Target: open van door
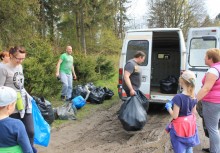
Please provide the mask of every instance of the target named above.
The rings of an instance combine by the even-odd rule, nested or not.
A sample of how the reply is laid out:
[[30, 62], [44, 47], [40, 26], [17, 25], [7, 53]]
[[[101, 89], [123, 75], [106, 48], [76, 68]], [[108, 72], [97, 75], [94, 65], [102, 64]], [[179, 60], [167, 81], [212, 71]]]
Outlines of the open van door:
[[152, 32], [129, 30], [131, 31], [127, 31], [124, 41], [122, 50], [120, 58], [119, 69], [119, 79], [118, 90], [119, 96], [122, 100], [123, 99], [127, 97], [125, 92], [122, 88], [122, 80], [124, 71], [124, 67], [128, 60], [134, 58], [134, 54], [138, 51], [144, 51], [146, 55], [145, 61], [141, 64], [142, 74], [142, 81], [140, 89], [145, 95], [145, 96], [149, 98], [150, 87], [151, 71], [151, 53], [150, 51], [152, 47]]
[[195, 92], [198, 93], [202, 86], [202, 79], [207, 71], [208, 69], [207, 65], [205, 65], [205, 60], [204, 62], [205, 55], [207, 50], [211, 48], [219, 48], [220, 46], [219, 47], [220, 28], [216, 27], [209, 27], [205, 28], [204, 27], [200, 28], [192, 28], [189, 30], [187, 44], [187, 52], [188, 54], [187, 59], [188, 57], [187, 64], [187, 69], [191, 70], [192, 71], [196, 74], [197, 80], [196, 78], [196, 83]]

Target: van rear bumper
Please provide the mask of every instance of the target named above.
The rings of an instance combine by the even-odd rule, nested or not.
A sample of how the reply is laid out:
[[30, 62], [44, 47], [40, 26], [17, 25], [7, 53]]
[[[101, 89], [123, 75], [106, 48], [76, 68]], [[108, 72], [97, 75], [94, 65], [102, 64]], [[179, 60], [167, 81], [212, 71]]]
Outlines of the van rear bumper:
[[157, 99], [159, 100], [153, 99], [149, 99], [149, 102], [152, 103], [159, 103], [164, 104], [168, 102], [170, 100], [161, 100]]

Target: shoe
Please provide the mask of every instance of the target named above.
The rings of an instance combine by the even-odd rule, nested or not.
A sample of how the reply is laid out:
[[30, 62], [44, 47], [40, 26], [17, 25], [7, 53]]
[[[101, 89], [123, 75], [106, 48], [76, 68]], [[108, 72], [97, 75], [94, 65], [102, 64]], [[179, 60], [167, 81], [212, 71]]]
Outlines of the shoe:
[[61, 95], [61, 100], [63, 100], [63, 102], [66, 98], [66, 96]]
[[208, 152], [209, 153], [210, 152], [209, 148], [203, 148], [202, 151], [204, 152]]

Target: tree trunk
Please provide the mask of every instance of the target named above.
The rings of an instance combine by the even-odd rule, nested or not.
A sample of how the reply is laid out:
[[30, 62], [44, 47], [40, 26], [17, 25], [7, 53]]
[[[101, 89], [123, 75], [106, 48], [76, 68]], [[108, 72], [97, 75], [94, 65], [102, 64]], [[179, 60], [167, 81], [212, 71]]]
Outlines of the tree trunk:
[[79, 16], [79, 12], [77, 11], [75, 12], [76, 20], [76, 33], [78, 42], [80, 42], [80, 29]]
[[81, 0], [80, 15], [80, 27], [81, 31], [80, 29], [81, 33], [81, 45], [83, 50], [86, 56], [86, 44], [85, 37], [84, 24], [84, 20], [83, 9], [82, 0]]

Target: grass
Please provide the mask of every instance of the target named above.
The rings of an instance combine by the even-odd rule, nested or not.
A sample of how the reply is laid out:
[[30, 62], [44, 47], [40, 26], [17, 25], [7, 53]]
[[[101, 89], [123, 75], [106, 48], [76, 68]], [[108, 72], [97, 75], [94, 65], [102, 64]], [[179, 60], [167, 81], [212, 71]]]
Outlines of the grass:
[[[111, 78], [107, 80], [99, 80], [95, 82], [94, 83], [95, 86], [106, 87], [110, 89], [114, 92], [114, 96], [109, 100], [105, 100], [102, 104], [92, 104], [88, 103], [82, 108], [77, 111], [77, 116], [76, 114], [77, 120], [77, 121], [81, 121], [85, 118], [91, 115], [98, 110], [102, 110], [110, 108], [112, 106], [118, 102], [119, 102], [118, 91], [117, 92], [118, 74], [118, 57], [111, 57], [111, 58], [115, 64], [115, 75]], [[64, 120], [58, 120], [60, 119], [53, 121], [52, 128], [60, 127], [63, 124], [67, 123], [72, 122], [72, 121]], [[59, 100], [53, 99], [51, 101], [54, 108], [55, 108], [62, 105], [64, 102]], [[75, 123], [78, 123], [74, 121], [73, 121]]]
[[[117, 93], [114, 92], [115, 95], [109, 100], [103, 100], [105, 101], [101, 104], [92, 104], [88, 103], [83, 107], [82, 108], [77, 110], [77, 114], [76, 115], [77, 121], [81, 121], [87, 117], [91, 115], [95, 112], [99, 110], [105, 110], [109, 108], [118, 102], [119, 102], [119, 99]], [[59, 120], [55, 120], [52, 125], [52, 128], [57, 128], [66, 123], [71, 122], [73, 121], [66, 120], [62, 120], [58, 119]], [[64, 103], [61, 101], [55, 101], [57, 102]], [[57, 106], [60, 106], [60, 104], [57, 104]], [[75, 122], [74, 120], [73, 122]]]

